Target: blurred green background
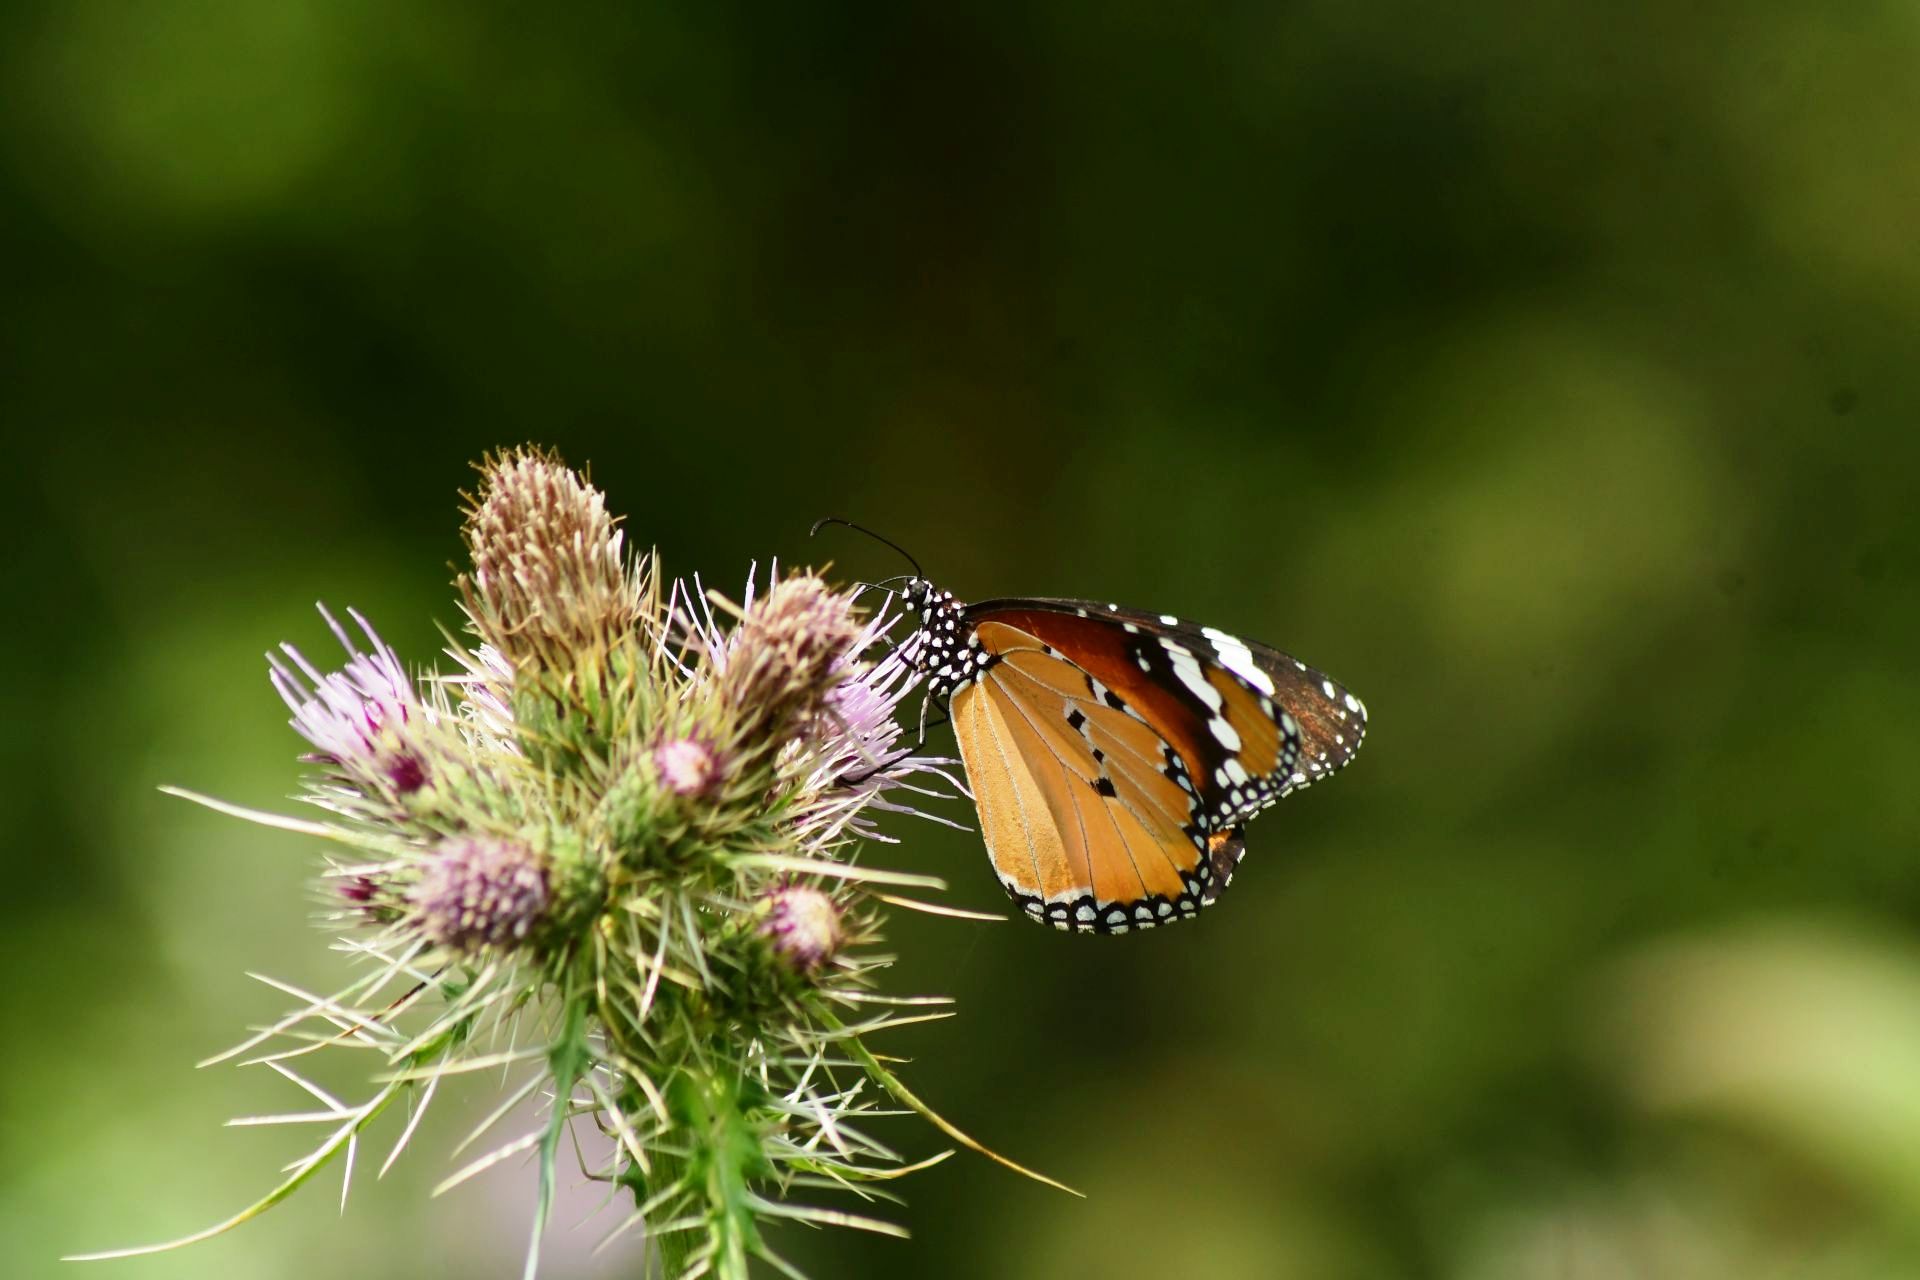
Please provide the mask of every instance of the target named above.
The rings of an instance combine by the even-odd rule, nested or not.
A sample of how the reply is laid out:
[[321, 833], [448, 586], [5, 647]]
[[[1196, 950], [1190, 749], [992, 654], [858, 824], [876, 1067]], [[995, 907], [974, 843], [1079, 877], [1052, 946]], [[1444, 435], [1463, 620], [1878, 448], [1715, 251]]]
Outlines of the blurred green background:
[[[342, 972], [306, 923], [316, 848], [160, 797], [163, 782], [284, 808], [299, 749], [258, 655], [283, 638], [330, 653], [313, 600], [362, 608], [410, 662], [436, 657], [468, 463], [491, 445], [538, 440], [585, 464], [672, 570], [737, 587], [750, 560], [833, 558], [851, 575], [899, 568], [859, 539], [805, 541], [813, 517], [840, 512], [888, 531], [961, 596], [1063, 593], [1171, 610], [1291, 649], [1352, 684], [1373, 711], [1371, 740], [1351, 771], [1260, 819], [1233, 894], [1196, 926], [1110, 940], [916, 918], [897, 921], [898, 989], [955, 993], [961, 1017], [892, 1035], [923, 1095], [985, 1139], [1091, 1193], [1076, 1202], [964, 1157], [910, 1181], [909, 1242], [789, 1230], [780, 1243], [822, 1277], [1835, 1277], [1920, 1275], [1920, 519], [1920, 11], [1905, 3], [1392, 3], [952, 7], [163, 0], [132, 6], [25, 0], [0, 15], [0, 415], [9, 435], [4, 805], [9, 867], [0, 918], [0, 1271], [92, 1277], [517, 1275], [532, 1185], [524, 1168], [426, 1199], [485, 1081], [436, 1118], [384, 1185], [363, 1177], [343, 1218], [330, 1179], [236, 1234], [185, 1253], [76, 1271], [53, 1257], [197, 1229], [263, 1191], [301, 1135], [217, 1128], [224, 1116], [291, 1105], [273, 1077], [190, 1065], [284, 1005], [245, 969], [324, 987]], [[976, 838], [917, 824], [895, 860], [948, 877], [958, 905], [1002, 905]], [[547, 1277], [634, 1275], [632, 1249], [590, 1259], [585, 1190], [559, 1216]], [[939, 1143], [904, 1121], [886, 1133], [916, 1156]]]

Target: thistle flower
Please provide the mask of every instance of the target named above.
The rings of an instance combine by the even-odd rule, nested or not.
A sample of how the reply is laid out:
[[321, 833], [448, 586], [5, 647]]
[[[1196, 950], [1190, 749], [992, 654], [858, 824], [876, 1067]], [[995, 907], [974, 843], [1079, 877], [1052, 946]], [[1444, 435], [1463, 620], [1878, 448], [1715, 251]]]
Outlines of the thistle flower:
[[777, 582], [769, 593], [744, 612], [720, 676], [722, 697], [740, 719], [743, 734], [771, 742], [818, 710], [844, 679], [844, 663], [861, 632], [848, 597], [832, 591], [823, 580], [808, 574]]
[[[440, 1087], [504, 1071], [509, 1097], [461, 1146], [475, 1143], [524, 1103], [546, 1099], [545, 1119], [447, 1178], [442, 1191], [525, 1151], [539, 1167], [530, 1276], [570, 1126], [590, 1122], [616, 1140], [612, 1158], [591, 1173], [633, 1202], [615, 1236], [640, 1226], [670, 1275], [743, 1277], [755, 1256], [794, 1274], [772, 1251], [766, 1228], [781, 1219], [899, 1233], [882, 1221], [804, 1202], [810, 1189], [850, 1190], [914, 1170], [863, 1130], [883, 1094], [927, 1119], [953, 1142], [1006, 1163], [931, 1111], [864, 1043], [870, 1033], [930, 1016], [913, 1007], [940, 1001], [876, 991], [886, 958], [873, 951], [888, 906], [966, 916], [900, 894], [943, 887], [932, 877], [880, 870], [848, 857], [882, 812], [917, 813], [925, 799], [959, 789], [946, 760], [901, 747], [898, 710], [914, 693], [918, 676], [888, 640], [891, 616], [862, 617], [856, 597], [809, 573], [749, 583], [738, 607], [677, 581], [662, 593], [653, 561], [627, 558], [601, 493], [550, 455], [520, 449], [489, 458], [465, 528], [473, 565], [457, 579], [476, 644], [449, 648], [457, 671], [414, 679], [356, 612], [364, 645], [323, 613], [348, 655], [343, 669], [324, 673], [287, 646], [271, 674], [322, 769], [303, 794], [327, 820], [280, 817], [190, 796], [223, 812], [314, 836], [345, 852], [329, 868], [340, 949], [363, 967], [359, 978], [323, 1000], [274, 984], [301, 1003], [225, 1056], [268, 1065], [328, 1105], [247, 1123], [326, 1123], [329, 1133], [264, 1200], [191, 1242], [255, 1216], [337, 1158], [351, 1175], [360, 1141], [396, 1100], [412, 1112], [385, 1163], [398, 1158]], [[344, 1102], [298, 1075], [294, 1060], [337, 1045], [373, 1050], [377, 1065], [364, 1101]]]
[[546, 874], [531, 849], [515, 840], [493, 837], [459, 837], [446, 841], [429, 857], [409, 898], [413, 925], [430, 941], [455, 951], [472, 952], [488, 946], [504, 946], [524, 942], [545, 913], [550, 898]]
[[371, 649], [366, 653], [322, 605], [319, 611], [349, 657], [346, 668], [326, 675], [319, 671], [291, 644], [282, 645], [282, 655], [268, 654], [271, 682], [293, 713], [292, 726], [317, 749], [316, 761], [338, 766], [350, 782], [373, 794], [397, 800], [417, 791], [428, 782], [428, 764], [420, 741], [433, 722], [433, 711], [423, 705], [398, 658], [357, 611], [347, 610]]
[[807, 763], [812, 770], [805, 787], [808, 799], [795, 823], [805, 838], [828, 842], [847, 836], [895, 844], [897, 839], [882, 833], [874, 819], [881, 812], [909, 814], [963, 830], [965, 825], [888, 796], [897, 789], [926, 800], [969, 794], [963, 781], [951, 771], [952, 759], [897, 746], [904, 731], [897, 712], [917, 689], [920, 678], [905, 647], [886, 643], [898, 618], [889, 597], [866, 623], [848, 652], [853, 656], [885, 651], [871, 666], [856, 656], [844, 657], [835, 669], [835, 681], [810, 731]]
[[[795, 734], [805, 749], [792, 751], [789, 766], [805, 773], [795, 827], [803, 840], [829, 849], [845, 836], [898, 843], [879, 829], [872, 816], [880, 811], [906, 814], [965, 830], [964, 825], [922, 808], [886, 798], [896, 788], [924, 798], [941, 799], [968, 794], [965, 785], [950, 769], [953, 759], [896, 747], [904, 729], [896, 714], [918, 688], [920, 678], [905, 647], [888, 642], [901, 616], [888, 596], [876, 612], [867, 618], [833, 667], [817, 712]], [[747, 639], [745, 626], [729, 629], [720, 622], [696, 578], [692, 588], [676, 583], [668, 610], [672, 630], [716, 678], [738, 667], [736, 652]], [[755, 573], [750, 572], [741, 603], [724, 611], [746, 618], [762, 607]], [[858, 590], [842, 595], [840, 607], [857, 616]], [[771, 579], [780, 582], [778, 563], [772, 565]]]

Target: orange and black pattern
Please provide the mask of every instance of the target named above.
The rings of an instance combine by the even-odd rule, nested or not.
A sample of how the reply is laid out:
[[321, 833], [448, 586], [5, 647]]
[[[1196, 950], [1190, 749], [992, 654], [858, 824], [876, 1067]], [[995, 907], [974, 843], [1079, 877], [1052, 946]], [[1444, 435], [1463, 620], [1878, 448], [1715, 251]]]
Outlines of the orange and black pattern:
[[912, 644], [933, 696], [947, 698], [989, 852], [1003, 885], [1028, 916], [1063, 929], [1117, 934], [1192, 916], [1224, 892], [1243, 852], [1243, 823], [1267, 805], [1337, 770], [1354, 756], [1366, 729], [1366, 710], [1357, 698], [1320, 672], [1276, 650], [1177, 619], [1079, 601], [1011, 598], [966, 605], [914, 578], [902, 593], [921, 623]]

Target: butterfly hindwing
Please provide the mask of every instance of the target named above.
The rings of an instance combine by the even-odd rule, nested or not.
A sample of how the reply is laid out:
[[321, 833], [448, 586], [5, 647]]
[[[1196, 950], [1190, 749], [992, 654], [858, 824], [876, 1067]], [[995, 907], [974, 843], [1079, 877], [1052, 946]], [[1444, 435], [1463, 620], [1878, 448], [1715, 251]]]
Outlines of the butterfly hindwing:
[[1195, 912], [1210, 898], [1211, 874], [1207, 840], [1195, 824], [1196, 798], [1169, 776], [1170, 748], [1142, 722], [1086, 691], [1086, 672], [1018, 629], [996, 622], [981, 626], [983, 646], [995, 657], [986, 674], [954, 693], [951, 708], [964, 761], [972, 781], [989, 852], [1003, 885], [1028, 914], [1063, 928], [1107, 932], [1144, 928]]

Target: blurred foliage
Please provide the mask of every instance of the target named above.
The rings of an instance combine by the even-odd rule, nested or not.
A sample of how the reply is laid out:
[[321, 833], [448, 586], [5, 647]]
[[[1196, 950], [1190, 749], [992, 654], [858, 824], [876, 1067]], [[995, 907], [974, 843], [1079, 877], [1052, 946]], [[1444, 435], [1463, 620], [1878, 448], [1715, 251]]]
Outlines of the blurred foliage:
[[[61, 1275], [54, 1254], [170, 1236], [230, 1212], [292, 1151], [288, 1134], [215, 1132], [216, 1118], [285, 1104], [273, 1079], [189, 1067], [282, 1005], [245, 968], [320, 986], [338, 971], [304, 924], [313, 848], [160, 798], [165, 781], [268, 807], [292, 790], [298, 747], [256, 655], [282, 638], [324, 648], [313, 599], [361, 607], [409, 660], [434, 658], [467, 463], [493, 444], [537, 439], [584, 463], [673, 570], [737, 585], [750, 558], [823, 559], [870, 577], [899, 567], [871, 544], [803, 538], [814, 516], [845, 513], [888, 531], [961, 595], [1069, 594], [1169, 609], [1290, 648], [1352, 683], [1374, 715], [1355, 768], [1260, 820], [1233, 894], [1197, 925], [1125, 939], [900, 919], [900, 985], [953, 992], [962, 1016], [896, 1037], [926, 1098], [988, 1141], [1093, 1193], [1083, 1204], [957, 1158], [911, 1186], [912, 1241], [786, 1240], [824, 1276], [1859, 1277], [1920, 1274], [1920, 926], [1919, 625], [1920, 15], [1910, 4], [1297, 3], [1184, 8], [572, 4], [506, 11], [433, 0], [156, 0], [137, 6], [25, 0], [0, 13], [0, 415], [11, 439], [4, 815], [10, 871], [0, 938], [0, 1270]], [[512, 1275], [528, 1210], [526, 1170], [426, 1202], [443, 1165], [430, 1132], [383, 1186], [362, 1185], [343, 1220], [319, 1191], [216, 1243], [103, 1276]], [[975, 837], [916, 826], [902, 857], [949, 878], [962, 906], [1000, 899]], [[632, 1252], [587, 1257], [594, 1228], [556, 1232], [549, 1276], [631, 1274]]]

